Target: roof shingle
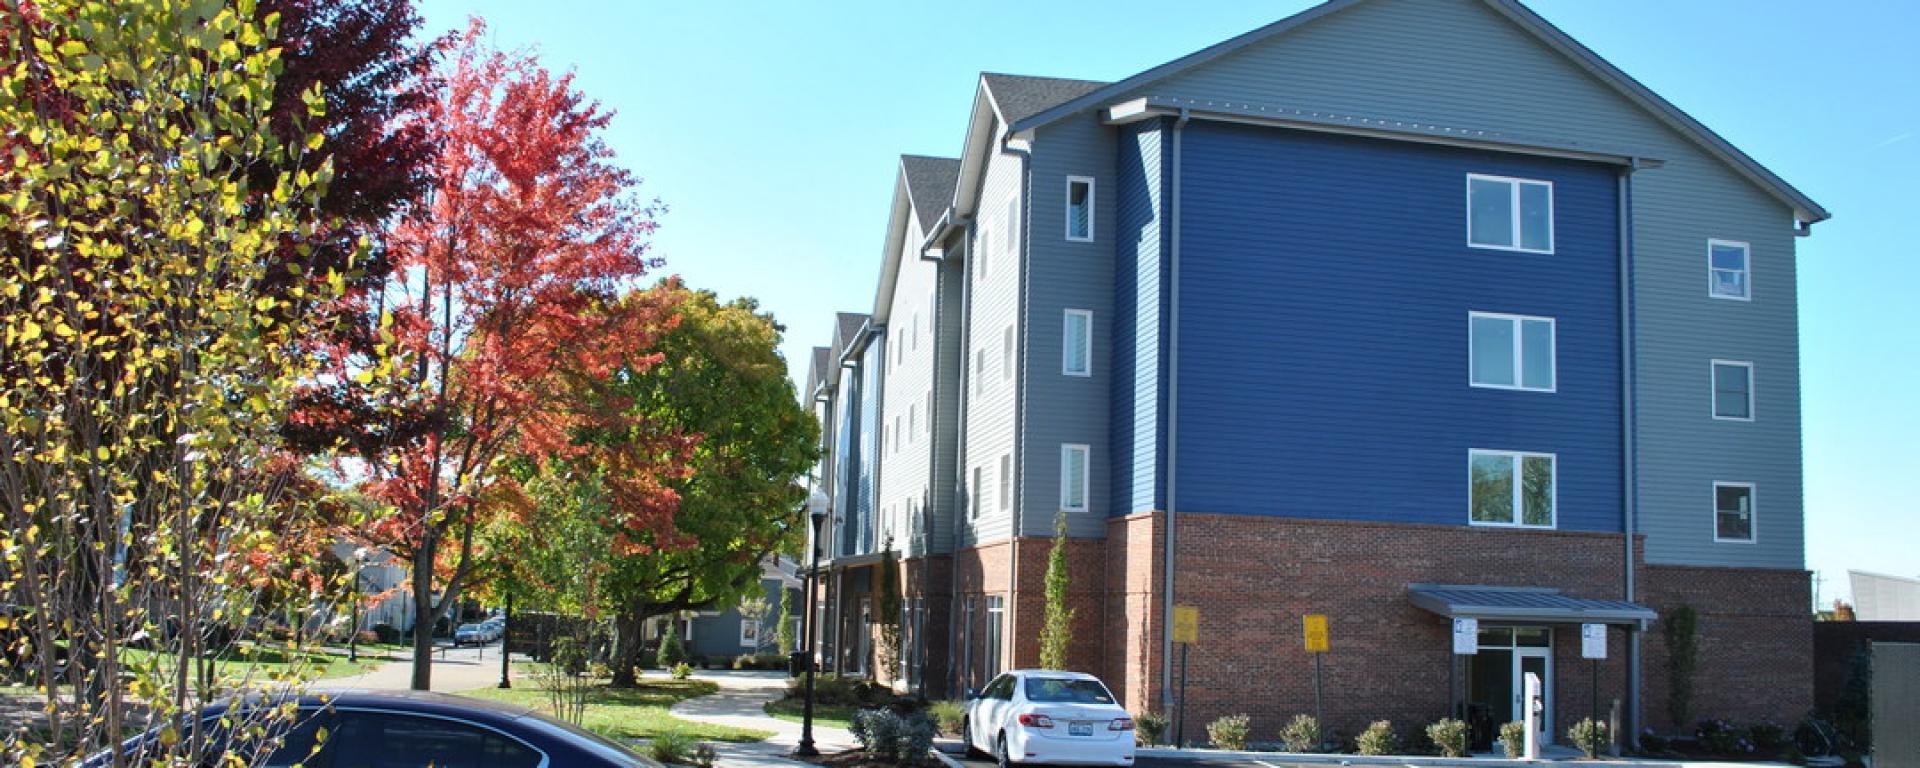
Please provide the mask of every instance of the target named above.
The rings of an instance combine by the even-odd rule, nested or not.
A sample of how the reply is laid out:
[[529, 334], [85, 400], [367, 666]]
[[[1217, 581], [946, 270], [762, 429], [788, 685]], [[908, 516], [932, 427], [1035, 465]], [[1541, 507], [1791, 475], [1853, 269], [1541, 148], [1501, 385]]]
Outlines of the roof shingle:
[[981, 76], [1002, 116], [1010, 125], [1106, 86], [1105, 82], [1059, 78], [1013, 75], [984, 72]]
[[930, 231], [934, 224], [952, 203], [960, 167], [959, 159], [911, 155], [903, 155], [901, 159], [903, 174], [921, 231]]

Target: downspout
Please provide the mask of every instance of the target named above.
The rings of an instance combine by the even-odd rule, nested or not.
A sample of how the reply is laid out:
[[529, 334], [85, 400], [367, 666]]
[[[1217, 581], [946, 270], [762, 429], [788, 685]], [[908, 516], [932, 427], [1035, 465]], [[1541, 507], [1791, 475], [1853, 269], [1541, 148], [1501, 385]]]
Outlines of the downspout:
[[1177, 503], [1178, 408], [1180, 307], [1180, 252], [1182, 133], [1191, 116], [1187, 108], [1182, 108], [1171, 132], [1171, 187], [1168, 199], [1170, 286], [1168, 356], [1167, 499], [1166, 530], [1164, 539], [1163, 586], [1164, 596], [1162, 671], [1162, 703], [1170, 707], [1173, 703], [1173, 681], [1172, 674], [1175, 571], [1176, 559], [1175, 523]]
[[[1032, 207], [1031, 150], [1006, 146], [1003, 142], [1003, 150], [1020, 158], [1019, 176], [1020, 214], [1014, 257], [1018, 265], [1020, 292], [1017, 304], [1015, 337], [1020, 345], [1014, 360], [1018, 372], [1014, 392], [1014, 415], [1011, 470], [1021, 482], [1008, 481], [1014, 494], [1009, 541], [1009, 576], [1007, 600], [1003, 607], [1003, 628], [1001, 644], [1005, 649], [1008, 639], [1018, 637], [1017, 625], [1019, 613], [1014, 603], [1019, 585], [1019, 551], [1023, 530], [1023, 509], [1026, 499], [1023, 482], [1026, 435], [1023, 431], [1028, 400], [1025, 391], [1028, 317], [1030, 298], [1030, 262], [1027, 258]], [[1014, 652], [1002, 655], [1003, 669], [1019, 668]]]
[[[1632, 194], [1631, 175], [1638, 166], [1636, 159], [1619, 172], [1617, 197], [1619, 253], [1621, 364], [1622, 377], [1624, 581], [1625, 601], [1635, 602], [1637, 592], [1635, 571], [1637, 514], [1636, 398], [1632, 245]], [[1640, 688], [1641, 662], [1640, 634], [1643, 626], [1630, 625], [1627, 632], [1627, 706], [1625, 731], [1632, 746], [1637, 749], [1641, 714]]]
[[973, 219], [964, 221], [962, 238], [964, 258], [952, 265], [959, 270], [961, 298], [958, 383], [958, 412], [955, 430], [958, 440], [954, 484], [956, 491], [950, 496], [958, 503], [953, 511], [953, 553], [951, 559], [949, 614], [948, 675], [951, 682], [948, 691], [950, 697], [964, 692], [965, 682], [960, 667], [953, 662], [959, 658], [971, 658], [959, 648], [961, 636], [961, 604], [966, 598], [960, 591], [960, 559], [958, 555], [970, 518], [969, 513], [971, 498], [965, 491], [968, 471], [968, 418], [972, 388], [966, 385], [972, 329], [971, 315], [972, 303], [971, 279], [975, 229]]

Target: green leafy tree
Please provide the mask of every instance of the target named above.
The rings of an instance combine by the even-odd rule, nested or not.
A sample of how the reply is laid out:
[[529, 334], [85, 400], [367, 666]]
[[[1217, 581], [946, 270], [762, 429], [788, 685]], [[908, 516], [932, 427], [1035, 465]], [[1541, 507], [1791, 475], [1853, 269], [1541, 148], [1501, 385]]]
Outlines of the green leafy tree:
[[1072, 644], [1074, 609], [1069, 606], [1070, 575], [1067, 553], [1067, 524], [1064, 511], [1055, 516], [1055, 536], [1049, 555], [1048, 565], [1045, 575], [1045, 593], [1044, 616], [1040, 639], [1040, 665], [1046, 669], [1067, 669], [1068, 650]]
[[880, 642], [875, 648], [877, 667], [891, 674], [898, 672], [902, 653], [902, 611], [903, 599], [899, 560], [894, 550], [892, 538], [888, 537], [882, 544], [882, 558], [876, 578], [875, 589], [877, 596], [875, 623], [879, 626]]
[[776, 632], [778, 652], [783, 656], [790, 656], [795, 649], [796, 641], [794, 633], [791, 609], [791, 591], [782, 587], [780, 594], [780, 598]]

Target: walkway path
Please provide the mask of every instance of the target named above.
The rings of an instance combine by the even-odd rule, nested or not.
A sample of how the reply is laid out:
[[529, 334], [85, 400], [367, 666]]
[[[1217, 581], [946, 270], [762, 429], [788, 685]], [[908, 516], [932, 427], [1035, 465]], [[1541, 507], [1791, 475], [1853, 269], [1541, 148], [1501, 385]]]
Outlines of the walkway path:
[[[719, 693], [681, 701], [671, 707], [671, 715], [692, 721], [775, 732], [773, 736], [761, 742], [741, 744], [715, 743], [723, 768], [785, 768], [808, 765], [787, 757], [798, 743], [802, 724], [775, 718], [765, 713], [763, 705], [784, 695], [787, 678], [784, 673], [760, 671], [707, 671], [694, 674], [695, 679], [710, 681], [720, 686]], [[824, 754], [853, 748], [858, 745], [845, 729], [816, 725], [813, 730], [816, 748]]]
[[[496, 686], [499, 680], [500, 662], [498, 643], [485, 646], [453, 648], [445, 647], [435, 650], [431, 684], [434, 691], [453, 692]], [[413, 664], [410, 659], [388, 662], [364, 674], [325, 680], [321, 685], [331, 688], [357, 688], [377, 690], [404, 690], [410, 687]], [[515, 665], [526, 659], [516, 654]]]

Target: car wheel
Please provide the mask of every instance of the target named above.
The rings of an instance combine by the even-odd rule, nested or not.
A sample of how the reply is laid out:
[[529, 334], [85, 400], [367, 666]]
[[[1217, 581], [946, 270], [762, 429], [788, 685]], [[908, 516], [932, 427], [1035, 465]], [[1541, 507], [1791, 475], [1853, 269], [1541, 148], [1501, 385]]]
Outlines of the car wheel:
[[988, 757], [987, 753], [979, 748], [974, 744], [970, 718], [963, 718], [961, 734], [967, 757], [974, 759], [984, 759]]
[[999, 768], [1013, 768], [1015, 762], [1012, 758], [1008, 749], [1007, 740], [1005, 734], [1001, 733], [997, 739], [994, 757]]

